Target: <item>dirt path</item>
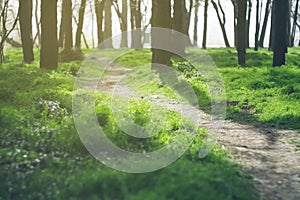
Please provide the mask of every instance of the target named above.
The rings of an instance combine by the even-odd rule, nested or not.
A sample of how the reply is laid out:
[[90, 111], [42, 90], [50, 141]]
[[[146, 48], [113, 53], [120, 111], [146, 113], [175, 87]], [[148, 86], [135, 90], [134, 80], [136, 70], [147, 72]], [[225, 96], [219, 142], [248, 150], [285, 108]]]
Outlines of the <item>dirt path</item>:
[[[256, 127], [255, 125], [243, 124], [226, 121], [222, 129], [217, 129], [217, 142], [231, 152], [237, 162], [241, 163], [242, 169], [252, 177], [253, 183], [260, 195], [262, 199], [289, 200], [300, 200], [300, 151], [296, 151], [296, 145], [290, 141], [299, 140], [300, 134], [292, 130], [280, 130], [268, 128]], [[126, 75], [129, 70], [120, 66], [108, 67], [107, 76], [100, 81], [97, 90], [107, 92], [113, 92], [116, 84]], [[176, 111], [180, 108], [180, 111], [184, 110], [183, 115], [198, 116], [204, 117], [205, 113], [191, 106], [184, 105], [174, 101], [169, 101], [156, 95], [147, 97], [150, 102]], [[200, 125], [206, 126], [205, 119]], [[123, 85], [123, 90], [131, 90]]]

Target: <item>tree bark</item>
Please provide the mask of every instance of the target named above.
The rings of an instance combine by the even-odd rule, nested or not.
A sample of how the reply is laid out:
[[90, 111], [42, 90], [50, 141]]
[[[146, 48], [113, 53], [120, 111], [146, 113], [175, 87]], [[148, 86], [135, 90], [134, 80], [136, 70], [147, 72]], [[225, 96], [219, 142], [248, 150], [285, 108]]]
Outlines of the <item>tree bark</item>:
[[78, 25], [76, 33], [75, 43], [75, 47], [80, 49], [81, 47], [81, 38], [83, 26], [84, 19], [84, 15], [86, 6], [86, 0], [81, 0], [81, 6], [80, 4], [79, 14]]
[[121, 30], [123, 33], [122, 32], [121, 45], [119, 46], [127, 48], [128, 46], [128, 37], [127, 39], [128, 35], [127, 33], [128, 29], [128, 20], [127, 22], [128, 16], [128, 0], [122, 0], [122, 19]]
[[252, 4], [252, 0], [248, 0], [248, 13], [246, 23], [247, 23], [246, 34], [246, 47], [249, 48], [250, 46], [250, 28], [251, 20]]
[[296, 2], [294, 14], [293, 18], [293, 22], [291, 36], [290, 40], [291, 42], [291, 46], [294, 46], [295, 40], [296, 28], [298, 17], [298, 16], [299, 0], [296, 1]]
[[195, 10], [194, 25], [194, 31], [193, 38], [194, 42], [193, 40], [194, 44], [192, 45], [197, 46], [198, 44], [197, 45], [198, 39], [198, 24], [199, 16], [198, 18], [199, 7], [200, 5], [199, 0], [196, 0], [195, 5]]
[[142, 48], [142, 32], [140, 31], [141, 25], [142, 16], [141, 11], [141, 0], [130, 0], [130, 10], [131, 22], [131, 26], [132, 30], [136, 30], [131, 33], [131, 37], [132, 35], [131, 44], [132, 42], [131, 47], [135, 49], [139, 49]]
[[19, 3], [19, 20], [21, 35], [22, 46], [23, 52], [23, 59], [25, 63], [29, 63], [33, 61], [34, 61], [33, 45], [32, 30], [32, 0], [20, 0]]
[[237, 3], [238, 12], [237, 25], [237, 42], [238, 60], [238, 64], [242, 66], [244, 66], [246, 63], [246, 32], [247, 26], [246, 22], [247, 0], [238, 0]]
[[40, 61], [40, 67], [43, 68], [52, 69], [56, 69], [58, 65], [58, 51], [57, 30], [57, 0], [42, 0], [41, 3], [41, 40]]
[[70, 50], [73, 46], [72, 27], [72, 4], [71, 0], [63, 0], [62, 5], [62, 16], [60, 28], [59, 41], [59, 46], [64, 48], [64, 50]]

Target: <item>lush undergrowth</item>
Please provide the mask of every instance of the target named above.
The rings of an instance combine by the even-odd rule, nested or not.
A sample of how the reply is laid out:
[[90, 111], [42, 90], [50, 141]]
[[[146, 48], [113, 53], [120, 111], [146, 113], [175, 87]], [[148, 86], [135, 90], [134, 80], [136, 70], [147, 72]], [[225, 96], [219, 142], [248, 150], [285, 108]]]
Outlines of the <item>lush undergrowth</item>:
[[[237, 65], [237, 58], [236, 50], [231, 48], [227, 49], [208, 49], [207, 51], [216, 65], [221, 76], [226, 89], [227, 109], [227, 119], [242, 122], [249, 122], [267, 125], [279, 128], [285, 128], [300, 129], [300, 62], [299, 60], [300, 48], [290, 48], [287, 57], [287, 63], [285, 66], [272, 68], [272, 53], [265, 49], [261, 49], [257, 52], [248, 49], [247, 56], [247, 64], [244, 68]], [[173, 59], [173, 67], [178, 71], [183, 72], [187, 81], [191, 84], [198, 98], [198, 102], [201, 109], [209, 112], [211, 102], [211, 98], [208, 91], [205, 78], [201, 75], [201, 71], [197, 70], [184, 60]], [[125, 57], [120, 58], [117, 62], [126, 66], [133, 67], [131, 61], [134, 57], [135, 61], [135, 66], [143, 66], [150, 61], [151, 55], [149, 50], [131, 52]], [[150, 73], [142, 68], [134, 75], [139, 75], [140, 79], [131, 78], [130, 81], [134, 83], [133, 85], [141, 84], [144, 80], [141, 78]], [[159, 90], [163, 93], [164, 87], [161, 87], [159, 81], [154, 80], [148, 84], [146, 90], [155, 91]], [[204, 51], [195, 49], [188, 50], [190, 57], [198, 56]], [[169, 93], [165, 91], [165, 96]]]
[[[131, 174], [115, 171], [103, 165], [92, 157], [83, 146], [77, 134], [72, 117], [72, 100], [74, 77], [80, 65], [78, 62], [60, 64], [58, 71], [40, 70], [37, 62], [27, 65], [21, 63], [22, 55], [19, 49], [7, 50], [5, 59], [6, 63], [0, 66], [0, 181], [0, 199], [119, 199], [225, 199], [256, 199], [257, 197], [247, 177], [239, 171], [238, 165], [232, 162], [229, 153], [216, 146], [212, 150], [204, 159], [199, 159], [196, 154], [202, 143], [201, 137], [205, 137], [205, 131], [198, 129], [199, 136], [183, 157], [173, 164], [159, 171], [143, 174]], [[110, 138], [120, 146], [126, 149], [138, 152], [142, 142], [122, 135], [122, 132], [113, 119], [111, 109], [108, 105], [110, 99], [107, 95], [99, 93], [96, 97], [96, 115], [99, 123]], [[149, 150], [168, 143], [171, 135], [177, 132], [181, 132], [187, 123], [175, 112], [168, 112], [168, 120], [164, 120], [163, 128], [157, 136], [143, 144]], [[148, 112], [148, 104], [142, 101], [133, 101], [127, 111], [132, 117], [135, 123], [143, 126], [151, 123], [148, 117], [153, 115]], [[132, 66], [139, 64], [139, 59], [134, 59]], [[128, 56], [125, 62], [130, 62]], [[138, 54], [144, 53], [134, 52]]]

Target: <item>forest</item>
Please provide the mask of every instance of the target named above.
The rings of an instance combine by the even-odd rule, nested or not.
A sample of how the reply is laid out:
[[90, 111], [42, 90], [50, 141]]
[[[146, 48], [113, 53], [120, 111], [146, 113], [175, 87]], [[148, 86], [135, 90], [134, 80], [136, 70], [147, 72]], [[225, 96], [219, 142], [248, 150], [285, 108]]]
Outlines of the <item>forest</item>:
[[300, 12], [299, 0], [0, 0], [0, 186], [0, 199], [87, 199], [122, 200], [300, 200]]

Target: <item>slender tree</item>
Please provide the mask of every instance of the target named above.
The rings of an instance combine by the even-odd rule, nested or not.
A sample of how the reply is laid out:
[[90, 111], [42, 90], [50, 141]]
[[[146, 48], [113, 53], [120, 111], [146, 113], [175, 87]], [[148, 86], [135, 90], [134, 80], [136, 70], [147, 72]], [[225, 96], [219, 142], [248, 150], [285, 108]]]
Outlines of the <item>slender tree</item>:
[[237, 3], [238, 14], [237, 23], [237, 45], [238, 57], [238, 61], [239, 65], [244, 66], [246, 62], [246, 33], [247, 25], [246, 20], [247, 4], [247, 0], [238, 0]]
[[260, 17], [261, 11], [261, 4], [260, 0], [256, 0], [256, 22], [255, 37], [255, 45], [254, 50], [257, 51], [258, 49], [259, 36], [260, 26], [260, 22], [261, 18], [260, 20], [261, 15]]
[[199, 12], [200, 0], [196, 0], [195, 3], [195, 9], [194, 24], [194, 32], [193, 36], [194, 46], [197, 46], [198, 38], [198, 22], [199, 18], [198, 13]]
[[234, 11], [234, 15], [233, 19], [234, 21], [233, 20], [234, 28], [234, 45], [236, 48], [237, 44], [237, 9], [236, 0], [231, 0], [233, 7]]
[[22, 46], [23, 52], [23, 59], [25, 63], [29, 63], [33, 61], [34, 59], [33, 47], [32, 28], [32, 0], [20, 0], [19, 3], [19, 20], [21, 35]]
[[67, 51], [70, 50], [73, 46], [72, 27], [72, 1], [70, 0], [63, 0], [62, 3], [62, 16], [60, 28], [59, 39], [59, 46], [65, 48], [63, 49]]
[[[220, 0], [218, 0], [218, 4], [213, 0], [211, 0], [211, 2], [216, 12], [218, 19], [222, 32], [224, 40], [226, 47], [230, 47], [229, 41], [227, 35], [225, 26], [226, 22], [226, 18], [225, 13], [220, 2]], [[222, 13], [222, 18], [220, 13], [220, 12]]]
[[299, 1], [300, 0], [296, 0], [295, 11], [294, 9], [293, 16], [293, 22], [291, 36], [290, 40], [291, 42], [291, 46], [294, 46], [295, 40], [296, 29], [298, 17]]
[[208, 13], [208, 7], [209, 1], [207, 0], [205, 0], [204, 9], [204, 22], [203, 33], [202, 48], [205, 49], [206, 49], [207, 35], [207, 29]]
[[267, 0], [266, 5], [264, 18], [262, 27], [260, 36], [258, 44], [259, 47], [264, 47], [264, 42], [266, 31], [267, 26], [270, 12], [271, 8], [272, 1], [271, 0]]
[[280, 66], [285, 64], [285, 53], [286, 55], [288, 49], [287, 48], [289, 44], [289, 34], [290, 10], [290, 6], [289, 1], [283, 0], [273, 0], [272, 24], [272, 40], [271, 45], [273, 53], [273, 66]]
[[130, 0], [130, 15], [131, 29], [134, 30], [136, 30], [131, 34], [132, 38], [131, 40], [132, 42], [131, 47], [136, 49], [140, 49], [142, 46], [142, 32], [140, 31], [141, 27], [142, 16], [141, 9], [141, 0]]
[[117, 1], [114, 1], [113, 3], [114, 7], [119, 19], [120, 25], [121, 30], [122, 34], [120, 47], [128, 47], [128, 38], [127, 40], [128, 34], [127, 35], [128, 27], [128, 19], [127, 21], [128, 15], [128, 0], [122, 0], [122, 12], [120, 9]]
[[56, 69], [58, 65], [58, 50], [57, 29], [57, 0], [42, 0], [41, 3], [41, 40], [40, 61], [40, 68]]
[[246, 28], [246, 47], [249, 48], [250, 46], [250, 28], [251, 20], [252, 4], [252, 0], [247, 0], [248, 4], [247, 9], [248, 12], [247, 13], [246, 25], [247, 23]]
[[84, 16], [86, 5], [86, 0], [81, 0], [81, 5], [80, 5], [78, 21], [78, 25], [76, 33], [75, 43], [75, 47], [79, 49], [81, 48], [81, 40], [83, 25], [84, 20]]

